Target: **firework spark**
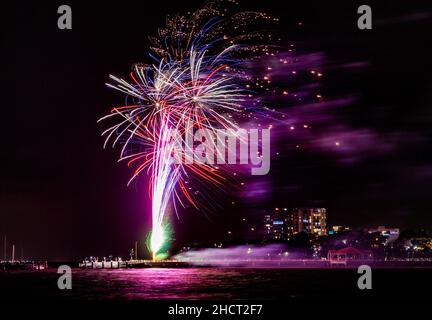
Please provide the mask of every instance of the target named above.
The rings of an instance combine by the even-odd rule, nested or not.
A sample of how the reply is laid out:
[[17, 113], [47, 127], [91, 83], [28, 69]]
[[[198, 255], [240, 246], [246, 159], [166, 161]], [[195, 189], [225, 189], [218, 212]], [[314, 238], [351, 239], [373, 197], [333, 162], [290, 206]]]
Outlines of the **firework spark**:
[[[252, 61], [258, 56], [268, 51], [268, 46], [259, 43], [264, 37], [262, 33], [249, 31], [249, 26], [273, 19], [263, 13], [255, 12], [242, 12], [227, 16], [225, 5], [233, 1], [209, 1], [205, 6], [193, 13], [189, 17], [179, 16], [168, 18], [166, 27], [159, 30], [159, 37], [152, 38], [151, 56], [153, 64], [136, 64], [130, 74], [130, 81], [110, 75], [111, 82], [106, 85], [127, 95], [126, 105], [113, 108], [110, 113], [98, 121], [113, 119], [114, 124], [102, 133], [106, 138], [104, 147], [111, 141], [113, 146], [122, 144], [119, 160], [127, 160], [129, 165], [135, 168], [129, 183], [145, 171], [150, 177], [150, 194], [152, 201], [152, 228], [150, 246], [154, 258], [165, 242], [164, 219], [168, 207], [171, 202], [177, 214], [177, 204], [184, 206], [187, 202], [196, 208], [204, 208], [209, 204], [204, 187], [220, 189], [227, 181], [226, 168], [222, 168], [206, 163], [198, 163], [191, 159], [191, 152], [179, 151], [179, 146], [188, 145], [183, 134], [189, 130], [188, 125], [192, 124], [192, 129], [206, 129], [216, 133], [216, 129], [223, 128], [235, 136], [239, 128], [239, 119], [252, 113], [256, 107], [250, 108], [247, 102], [251, 97], [246, 83], [252, 80], [247, 72], [246, 61]], [[191, 185], [195, 182], [200, 185], [194, 193]], [[172, 131], [181, 133], [173, 137]], [[182, 159], [177, 162], [173, 154]]]

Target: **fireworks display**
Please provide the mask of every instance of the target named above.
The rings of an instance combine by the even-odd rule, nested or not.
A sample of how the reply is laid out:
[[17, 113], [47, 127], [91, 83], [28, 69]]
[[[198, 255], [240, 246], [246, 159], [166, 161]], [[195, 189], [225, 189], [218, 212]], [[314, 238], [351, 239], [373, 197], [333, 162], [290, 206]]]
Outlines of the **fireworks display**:
[[[127, 160], [129, 165], [135, 168], [129, 183], [143, 172], [150, 176], [150, 194], [152, 201], [152, 230], [150, 240], [150, 248], [154, 259], [166, 240], [164, 229], [165, 215], [171, 203], [177, 213], [178, 204], [184, 207], [187, 202], [198, 210], [212, 205], [205, 190], [220, 189], [227, 184], [226, 169], [209, 163], [202, 163], [194, 161], [192, 153], [180, 146], [188, 145], [184, 133], [191, 129], [207, 129], [216, 134], [217, 129], [223, 128], [231, 135], [237, 135], [241, 119], [250, 117], [257, 105], [250, 103], [251, 93], [247, 84], [252, 80], [247, 67], [261, 55], [269, 51], [269, 46], [265, 42], [272, 36], [252, 31], [265, 23], [276, 21], [265, 14], [258, 12], [241, 12], [228, 15], [227, 5], [236, 5], [231, 1], [211, 1], [187, 17], [183, 16], [168, 17], [166, 27], [159, 30], [159, 36], [150, 39], [152, 44], [150, 56], [152, 64], [134, 64], [129, 81], [110, 75], [111, 82], [106, 85], [127, 95], [125, 106], [112, 108], [111, 113], [99, 119], [116, 121], [101, 134], [106, 136], [104, 147], [109, 143], [122, 145], [119, 160]], [[174, 137], [170, 134], [174, 131], [180, 133]]]

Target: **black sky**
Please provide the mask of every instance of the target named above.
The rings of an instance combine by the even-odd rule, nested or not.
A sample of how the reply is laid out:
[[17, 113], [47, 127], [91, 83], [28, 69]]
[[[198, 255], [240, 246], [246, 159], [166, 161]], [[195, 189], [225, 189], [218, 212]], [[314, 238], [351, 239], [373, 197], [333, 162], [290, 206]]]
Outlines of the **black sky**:
[[[132, 63], [147, 61], [148, 37], [164, 24], [166, 15], [196, 9], [202, 1], [174, 2], [127, 1], [112, 3], [101, 1], [88, 2], [68, 1], [73, 11], [73, 30], [57, 30], [57, 9], [63, 2], [56, 1], [7, 3], [1, 18], [2, 84], [2, 124], [0, 186], [0, 235], [7, 234], [11, 242], [24, 247], [24, 256], [54, 259], [80, 258], [87, 255], [126, 254], [136, 239], [143, 242], [149, 225], [148, 202], [145, 180], [126, 188], [130, 173], [124, 164], [116, 162], [117, 151], [102, 149], [101, 127], [95, 121], [113, 106], [122, 103], [124, 97], [104, 87], [109, 73], [127, 76]], [[430, 39], [432, 28], [432, 13], [426, 1], [371, 1], [374, 23], [373, 30], [361, 31], [357, 29], [357, 7], [363, 3], [344, 0], [342, 4], [318, 1], [268, 1], [244, 1], [243, 7], [266, 11], [280, 18], [279, 31], [288, 42], [295, 42], [301, 52], [322, 52], [326, 58], [323, 67], [326, 71], [322, 91], [328, 97], [355, 96], [355, 101], [333, 112], [334, 122], [350, 132], [363, 133], [362, 137], [370, 139], [368, 147], [356, 148], [345, 153], [334, 153], [319, 149], [317, 136], [324, 136], [318, 122], [316, 136], [301, 142], [310, 148], [298, 153], [291, 147], [299, 141], [278, 139], [284, 155], [272, 161], [271, 175], [262, 180], [269, 192], [263, 201], [254, 202], [247, 198], [235, 199], [237, 204], [212, 215], [212, 222], [196, 212], [186, 212], [181, 223], [175, 222], [178, 242], [220, 239], [240, 215], [257, 217], [267, 207], [278, 205], [328, 207], [329, 223], [361, 226], [381, 224], [404, 227], [432, 227], [431, 203], [432, 157], [430, 147], [432, 116], [432, 45]]]

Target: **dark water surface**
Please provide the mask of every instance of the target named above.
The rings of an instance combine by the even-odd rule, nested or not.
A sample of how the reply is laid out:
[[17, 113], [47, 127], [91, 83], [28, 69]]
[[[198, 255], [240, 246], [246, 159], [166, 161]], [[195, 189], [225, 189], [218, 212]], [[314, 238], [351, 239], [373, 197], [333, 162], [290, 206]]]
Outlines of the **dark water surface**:
[[325, 298], [351, 299], [385, 299], [389, 298], [432, 299], [432, 269], [381, 269], [373, 270], [372, 282], [373, 290], [359, 290], [357, 286], [358, 273], [356, 269], [263, 269], [241, 268], [191, 268], [165, 269], [150, 268], [146, 269], [88, 270], [73, 269], [72, 280], [72, 290], [58, 290], [57, 280], [60, 275], [56, 273], [56, 269], [40, 272], [21, 271], [7, 272], [0, 272], [0, 299], [7, 299], [150, 299], [240, 299], [257, 300]]

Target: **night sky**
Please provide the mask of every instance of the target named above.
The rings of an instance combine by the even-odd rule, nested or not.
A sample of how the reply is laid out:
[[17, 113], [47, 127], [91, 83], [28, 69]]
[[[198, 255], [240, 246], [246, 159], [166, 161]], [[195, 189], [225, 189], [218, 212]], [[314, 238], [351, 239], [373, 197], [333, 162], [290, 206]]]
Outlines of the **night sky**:
[[[177, 243], [219, 240], [225, 238], [227, 229], [238, 228], [239, 217], [259, 220], [265, 209], [277, 206], [316, 206], [328, 208], [328, 224], [357, 227], [383, 225], [405, 228], [432, 228], [432, 154], [431, 150], [432, 98], [432, 11], [425, 1], [395, 1], [343, 2], [330, 5], [328, 1], [243, 1], [242, 8], [263, 10], [281, 19], [276, 31], [283, 37], [281, 52], [288, 50], [293, 42], [300, 58], [307, 60], [323, 72], [319, 90], [325, 102], [317, 107], [274, 104], [298, 125], [305, 123], [313, 127], [306, 131], [297, 130], [291, 134], [280, 125], [276, 126], [272, 160], [270, 175], [263, 177], [249, 177], [243, 191], [229, 193], [229, 200], [220, 212], [211, 213], [209, 217], [193, 210], [183, 210], [181, 220], [173, 222]], [[126, 188], [131, 172], [124, 163], [117, 163], [118, 150], [103, 149], [102, 127], [95, 122], [114, 106], [121, 104], [124, 97], [105, 86], [109, 73], [126, 77], [133, 63], [148, 61], [148, 37], [164, 24], [166, 15], [197, 9], [202, 2], [127, 1], [111, 3], [106, 1], [79, 2], [50, 1], [7, 3], [1, 18], [2, 124], [0, 186], [0, 236], [7, 234], [9, 242], [24, 247], [24, 256], [51, 259], [77, 259], [91, 255], [119, 254], [125, 257], [136, 240], [144, 242], [150, 221], [146, 178]], [[57, 7], [62, 4], [71, 5], [73, 12], [73, 30], [57, 30]], [[357, 6], [369, 3], [373, 12], [373, 30], [357, 29]]]

